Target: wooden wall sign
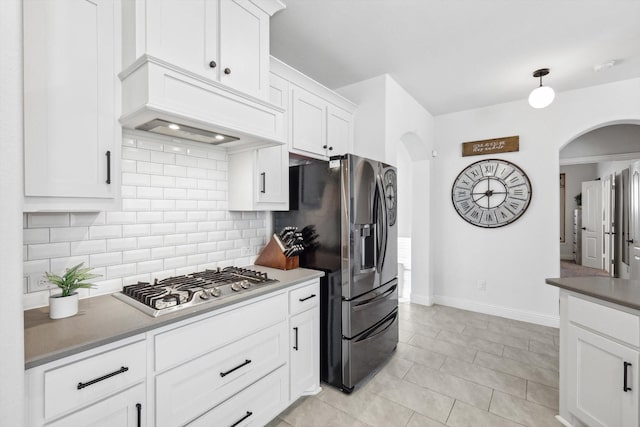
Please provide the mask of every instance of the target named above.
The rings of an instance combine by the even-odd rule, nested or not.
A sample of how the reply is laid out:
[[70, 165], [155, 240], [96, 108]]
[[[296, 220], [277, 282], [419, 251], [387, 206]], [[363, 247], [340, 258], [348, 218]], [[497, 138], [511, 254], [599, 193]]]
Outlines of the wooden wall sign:
[[489, 154], [519, 151], [519, 136], [511, 136], [507, 137], [468, 142], [462, 143], [462, 157], [469, 156]]

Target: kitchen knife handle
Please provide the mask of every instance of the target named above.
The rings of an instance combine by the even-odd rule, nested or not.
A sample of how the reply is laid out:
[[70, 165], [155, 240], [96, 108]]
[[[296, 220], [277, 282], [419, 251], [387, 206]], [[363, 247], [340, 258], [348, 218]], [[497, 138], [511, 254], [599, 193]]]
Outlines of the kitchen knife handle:
[[295, 343], [293, 347], [294, 350], [298, 351], [298, 327], [294, 327], [293, 329], [295, 334]]
[[105, 156], [106, 154], [107, 164], [107, 175], [106, 182], [107, 184], [111, 184], [111, 153], [110, 151], [106, 151]]

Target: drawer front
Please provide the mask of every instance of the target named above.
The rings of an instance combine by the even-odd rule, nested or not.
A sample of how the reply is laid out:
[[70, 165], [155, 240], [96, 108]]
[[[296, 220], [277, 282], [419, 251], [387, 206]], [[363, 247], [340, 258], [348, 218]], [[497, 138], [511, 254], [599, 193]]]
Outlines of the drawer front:
[[287, 306], [286, 294], [281, 294], [210, 318], [209, 318], [186, 325], [182, 327], [159, 334], [155, 336], [155, 370], [160, 371], [209, 352], [257, 331], [286, 320]]
[[156, 425], [160, 427], [182, 425], [208, 410], [277, 368], [286, 364], [288, 349], [287, 324], [283, 322], [228, 345], [180, 366], [158, 375], [156, 379]]
[[44, 371], [44, 400], [45, 418], [49, 419], [83, 406], [121, 390], [134, 383], [146, 379], [146, 341], [141, 341], [109, 351], [52, 370]]
[[320, 297], [319, 292], [319, 284], [317, 279], [306, 286], [289, 291], [289, 300], [290, 314], [296, 314], [307, 310], [318, 305]]
[[288, 378], [286, 365], [243, 390], [232, 398], [198, 418], [188, 425], [192, 427], [231, 426], [263, 426], [279, 413], [286, 408], [288, 400]]
[[640, 318], [629, 313], [571, 296], [568, 296], [568, 317], [569, 321], [585, 326], [593, 330], [617, 339], [636, 347], [640, 347]]

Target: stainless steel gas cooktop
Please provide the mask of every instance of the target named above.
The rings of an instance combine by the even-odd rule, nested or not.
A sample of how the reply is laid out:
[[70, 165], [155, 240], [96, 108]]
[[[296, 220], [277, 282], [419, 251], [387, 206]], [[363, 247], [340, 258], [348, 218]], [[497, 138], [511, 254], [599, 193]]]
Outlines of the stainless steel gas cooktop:
[[155, 279], [153, 283], [143, 282], [124, 286], [122, 291], [112, 295], [154, 317], [202, 304], [214, 304], [230, 296], [260, 288], [267, 284], [278, 282], [274, 279], [268, 278], [267, 274], [253, 270], [236, 267], [227, 267], [223, 269], [209, 270], [159, 280]]

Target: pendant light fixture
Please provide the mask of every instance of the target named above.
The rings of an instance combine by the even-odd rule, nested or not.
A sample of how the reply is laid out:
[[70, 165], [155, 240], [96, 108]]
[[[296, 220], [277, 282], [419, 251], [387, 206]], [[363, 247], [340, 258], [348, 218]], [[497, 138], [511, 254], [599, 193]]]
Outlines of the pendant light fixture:
[[540, 78], [540, 83], [539, 87], [535, 88], [530, 94], [528, 100], [531, 107], [538, 109], [544, 108], [551, 104], [554, 100], [555, 94], [554, 90], [550, 87], [542, 85], [542, 77], [548, 75], [550, 71], [547, 67], [542, 69], [539, 69], [533, 72], [533, 78]]

